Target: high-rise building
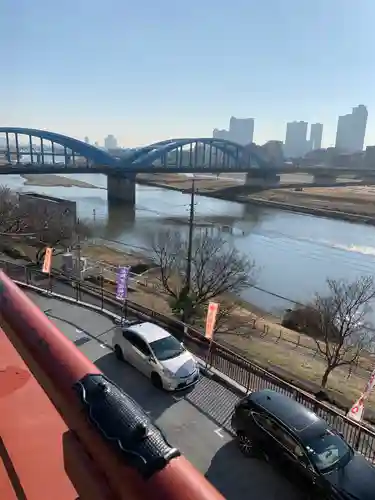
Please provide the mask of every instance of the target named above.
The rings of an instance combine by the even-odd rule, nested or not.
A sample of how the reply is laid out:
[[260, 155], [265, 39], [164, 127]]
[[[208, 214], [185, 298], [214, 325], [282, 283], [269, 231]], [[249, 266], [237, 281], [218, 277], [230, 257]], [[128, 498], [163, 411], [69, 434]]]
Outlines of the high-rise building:
[[220, 139], [224, 139], [229, 140], [229, 134], [228, 130], [224, 129], [216, 129], [216, 127], [213, 131], [213, 138]]
[[90, 144], [89, 136], [88, 138], [87, 135], [84, 139], [84, 142], [88, 144]]
[[336, 142], [335, 147], [343, 152], [350, 153], [358, 152], [363, 150], [367, 123], [368, 113], [366, 106], [360, 105], [352, 109], [352, 113], [350, 114], [339, 116], [336, 135]]
[[322, 141], [323, 128], [323, 124], [319, 123], [313, 123], [315, 124], [311, 124], [310, 131], [309, 149], [314, 150], [321, 149]]
[[307, 135], [307, 131], [308, 123], [303, 121], [295, 121], [287, 123], [286, 131], [286, 135], [284, 149], [284, 153], [285, 157], [290, 158], [295, 158], [300, 157], [305, 155], [308, 149]]
[[241, 145], [245, 145], [249, 144], [253, 142], [254, 128], [254, 118], [245, 118], [243, 119], [232, 116], [230, 120], [229, 133], [229, 139]]
[[107, 136], [104, 141], [104, 145], [105, 149], [109, 150], [112, 149], [116, 149], [117, 147], [117, 139], [111, 134]]

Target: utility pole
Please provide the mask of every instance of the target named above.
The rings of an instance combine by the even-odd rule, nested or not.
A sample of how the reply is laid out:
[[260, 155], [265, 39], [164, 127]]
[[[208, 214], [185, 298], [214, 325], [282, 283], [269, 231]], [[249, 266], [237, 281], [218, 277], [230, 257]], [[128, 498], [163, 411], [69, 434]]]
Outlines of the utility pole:
[[81, 246], [80, 231], [79, 227], [80, 221], [81, 220], [77, 219], [76, 228], [77, 246], [76, 244], [77, 254], [77, 258], [78, 262], [77, 265], [76, 263], [78, 272], [77, 279], [78, 279], [77, 284], [77, 296], [80, 301], [81, 297]]
[[192, 259], [192, 251], [194, 231], [195, 199], [195, 180], [193, 176], [192, 185], [191, 196], [190, 209], [189, 224], [188, 247], [188, 249], [186, 275], [185, 292], [187, 296], [190, 292], [191, 284]]

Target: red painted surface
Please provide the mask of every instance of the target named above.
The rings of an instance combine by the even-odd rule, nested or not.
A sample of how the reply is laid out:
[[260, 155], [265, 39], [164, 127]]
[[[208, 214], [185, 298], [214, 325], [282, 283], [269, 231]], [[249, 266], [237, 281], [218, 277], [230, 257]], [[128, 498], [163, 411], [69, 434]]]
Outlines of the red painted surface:
[[[86, 418], [72, 385], [88, 373], [101, 373], [98, 369], [85, 357], [5, 274], [0, 272], [1, 289], [0, 302], [1, 321], [10, 340], [27, 365], [20, 366], [10, 355], [9, 349], [0, 358], [6, 372], [9, 387], [5, 389], [3, 401], [17, 398], [32, 386], [41, 392], [37, 398], [30, 394], [17, 404], [4, 420], [4, 429], [8, 429], [6, 447], [11, 446], [23, 477], [31, 483], [29, 488], [54, 488], [54, 494], [44, 489], [44, 496], [25, 497], [29, 500], [76, 499], [79, 490], [80, 500], [95, 500], [94, 494], [98, 489], [90, 488], [90, 477], [103, 477], [108, 487], [105, 494], [96, 498], [134, 500], [224, 500], [220, 493], [183, 457], [173, 459], [167, 467], [146, 481], [115, 452]], [[28, 427], [30, 449], [23, 451], [18, 430], [18, 415], [22, 415], [22, 422], [41, 421], [47, 437], [41, 441], [51, 447], [45, 457], [41, 459], [36, 428]], [[50, 412], [55, 407], [63, 418], [58, 420], [55, 409], [56, 422], [49, 420], [46, 394], [52, 402], [49, 407]], [[53, 470], [47, 479], [35, 470], [43, 471], [48, 461]], [[60, 448], [47, 443], [52, 436], [59, 435]], [[41, 417], [32, 419], [27, 416], [34, 411], [40, 412]], [[61, 441], [66, 455], [65, 462], [61, 462]], [[27, 375], [22, 371], [29, 368], [33, 375], [27, 381]], [[74, 451], [78, 446], [82, 456], [78, 459]], [[66, 487], [65, 497], [56, 495], [56, 488], [61, 495]], [[90, 463], [98, 472], [90, 472]], [[0, 422], [4, 419], [0, 405]], [[64, 467], [70, 473], [64, 475]], [[36, 379], [44, 390], [37, 386]], [[42, 404], [42, 394], [46, 400]], [[14, 445], [9, 445], [14, 437]]]
[[[79, 493], [66, 471], [68, 461], [72, 452], [65, 446], [69, 430], [57, 411], [8, 339], [5, 333], [0, 328], [0, 455], [1, 459], [0, 478], [0, 500], [24, 499], [31, 500], [76, 500]], [[75, 460], [80, 464], [81, 474], [86, 475], [95, 486], [97, 491], [105, 492], [97, 477], [93, 476], [93, 465], [88, 460], [79, 444], [75, 449], [76, 455]], [[111, 498], [107, 496], [91, 495], [94, 499]]]

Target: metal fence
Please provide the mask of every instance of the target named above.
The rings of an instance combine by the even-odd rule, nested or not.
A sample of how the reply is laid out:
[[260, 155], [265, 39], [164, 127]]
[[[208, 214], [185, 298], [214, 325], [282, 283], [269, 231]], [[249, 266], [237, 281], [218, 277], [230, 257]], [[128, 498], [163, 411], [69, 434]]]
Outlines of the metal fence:
[[135, 303], [131, 301], [127, 301], [126, 305], [116, 300], [115, 295], [101, 286], [96, 286], [90, 283], [71, 280], [59, 275], [54, 274], [49, 277], [33, 266], [27, 266], [4, 261], [0, 261], [0, 266], [14, 280], [19, 281], [84, 302], [94, 305], [118, 314], [125, 309], [125, 314], [134, 315], [146, 320], [151, 320], [161, 326], [167, 327], [177, 338], [184, 341], [188, 348], [210, 367], [214, 368], [237, 383], [247, 391], [252, 391], [267, 388], [272, 389], [285, 394], [311, 409], [342, 433], [349, 443], [358, 451], [371, 461], [375, 461], [375, 432], [369, 428], [351, 421], [339, 410], [321, 401], [304, 391], [284, 381], [271, 373], [220, 344], [213, 342], [211, 348], [203, 333], [181, 322]]

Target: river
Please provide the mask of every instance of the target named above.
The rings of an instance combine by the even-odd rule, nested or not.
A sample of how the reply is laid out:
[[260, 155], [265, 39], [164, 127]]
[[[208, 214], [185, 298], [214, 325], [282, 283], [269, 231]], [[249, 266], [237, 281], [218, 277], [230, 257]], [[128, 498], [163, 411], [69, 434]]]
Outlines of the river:
[[[299, 214], [196, 196], [196, 222], [209, 221], [222, 226], [227, 238], [242, 252], [254, 259], [259, 269], [258, 286], [277, 295], [301, 302], [309, 300], [316, 291], [322, 292], [325, 288], [326, 277], [354, 279], [358, 276], [374, 274], [375, 266], [375, 229], [369, 226]], [[188, 228], [181, 218], [188, 217], [190, 196], [179, 192], [138, 185], [136, 195], [136, 207], [134, 212], [114, 210], [108, 219], [106, 176], [92, 174], [66, 177], [78, 178], [104, 189], [24, 186], [24, 180], [17, 175], [9, 175], [1, 179], [2, 183], [17, 191], [33, 191], [76, 201], [79, 217], [93, 220], [95, 213], [95, 223], [100, 230], [105, 226], [104, 237], [130, 246], [141, 247], [149, 246], [151, 234], [168, 225], [185, 232]], [[272, 313], [279, 313], [292, 303], [273, 295], [254, 288], [242, 292], [243, 298]], [[172, 223], [167, 219], [172, 217], [178, 219]]]

